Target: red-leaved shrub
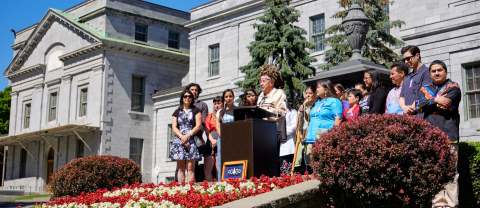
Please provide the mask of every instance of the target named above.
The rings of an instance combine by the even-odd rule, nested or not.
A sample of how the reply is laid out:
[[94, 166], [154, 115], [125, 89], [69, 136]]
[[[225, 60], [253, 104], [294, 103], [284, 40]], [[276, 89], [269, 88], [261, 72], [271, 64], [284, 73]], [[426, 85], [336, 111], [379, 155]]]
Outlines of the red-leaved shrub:
[[133, 184], [137, 182], [142, 183], [140, 168], [140, 166], [131, 159], [114, 156], [87, 156], [89, 157], [75, 159], [66, 164], [59, 169], [51, 176], [50, 185], [54, 193], [54, 197], [69, 196], [79, 196], [83, 192], [94, 192], [98, 189], [106, 189], [110, 190], [116, 187], [121, 187], [127, 184]]
[[313, 147], [311, 156], [312, 166], [317, 173], [317, 177], [322, 183], [322, 189], [332, 197], [333, 205], [339, 207], [431, 207], [432, 199], [449, 181], [453, 180], [456, 173], [456, 164], [457, 156], [450, 151], [449, 139], [444, 133], [424, 120], [409, 116], [386, 114], [388, 115], [367, 115], [352, 121], [343, 123], [322, 134]]

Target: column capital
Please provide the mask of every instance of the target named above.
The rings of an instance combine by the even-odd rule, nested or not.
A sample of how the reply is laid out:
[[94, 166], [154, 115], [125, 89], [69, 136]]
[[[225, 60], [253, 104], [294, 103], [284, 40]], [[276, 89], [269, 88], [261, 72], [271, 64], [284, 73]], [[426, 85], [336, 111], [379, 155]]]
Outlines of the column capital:
[[35, 90], [42, 90], [44, 85], [43, 83], [39, 83], [41, 84], [37, 84], [34, 86]]
[[10, 95], [12, 99], [17, 98], [18, 94], [18, 91], [14, 91], [10, 93]]
[[63, 76], [62, 77], [62, 83], [69, 83], [71, 81], [72, 77], [71, 75], [65, 75]]

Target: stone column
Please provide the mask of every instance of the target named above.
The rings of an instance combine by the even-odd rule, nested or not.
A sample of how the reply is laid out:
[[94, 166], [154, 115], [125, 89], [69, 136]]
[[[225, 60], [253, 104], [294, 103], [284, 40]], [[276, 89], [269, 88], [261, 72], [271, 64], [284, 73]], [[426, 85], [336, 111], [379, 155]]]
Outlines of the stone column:
[[43, 92], [44, 84], [42, 83], [34, 86], [34, 93], [32, 99], [31, 112], [30, 127], [30, 131], [35, 131], [40, 130], [41, 122], [41, 116], [43, 100]]
[[18, 99], [18, 92], [16, 91], [10, 93], [11, 99], [11, 108], [10, 112], [9, 129], [9, 136], [15, 135], [16, 125], [17, 121], [17, 117]]
[[[69, 122], [69, 116], [70, 118], [69, 111], [70, 107], [71, 83], [71, 75], [66, 75], [62, 77], [60, 88], [59, 98], [57, 102], [58, 104], [58, 108], [57, 112], [58, 112], [57, 118], [60, 125], [67, 125]], [[71, 115], [74, 116], [75, 118], [75, 115]]]
[[190, 41], [190, 57], [189, 68], [189, 72], [187, 73], [188, 77], [188, 80], [185, 82], [192, 83], [192, 82], [196, 83], [196, 55], [197, 57], [196, 51], [197, 41], [197, 37], [194, 37], [189, 39]]
[[92, 116], [92, 125], [95, 126], [101, 127], [100, 123], [101, 117], [101, 110], [103, 103], [102, 104], [103, 86], [103, 73], [104, 65], [100, 65], [102, 66], [97, 66], [92, 69], [94, 73], [92, 82], [91, 83], [89, 87], [89, 92], [88, 94], [93, 96], [91, 98], [87, 98], [88, 106], [90, 106], [91, 112], [92, 113], [88, 113]]

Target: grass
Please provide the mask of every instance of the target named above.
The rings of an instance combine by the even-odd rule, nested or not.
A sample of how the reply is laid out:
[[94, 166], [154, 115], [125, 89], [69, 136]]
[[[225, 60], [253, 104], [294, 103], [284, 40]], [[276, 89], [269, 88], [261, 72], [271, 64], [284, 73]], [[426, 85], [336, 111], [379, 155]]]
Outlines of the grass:
[[8, 202], [15, 202], [17, 200], [28, 200], [36, 198], [50, 197], [50, 194], [45, 194], [41, 195], [35, 195], [25, 196], [14, 199], [7, 201]]

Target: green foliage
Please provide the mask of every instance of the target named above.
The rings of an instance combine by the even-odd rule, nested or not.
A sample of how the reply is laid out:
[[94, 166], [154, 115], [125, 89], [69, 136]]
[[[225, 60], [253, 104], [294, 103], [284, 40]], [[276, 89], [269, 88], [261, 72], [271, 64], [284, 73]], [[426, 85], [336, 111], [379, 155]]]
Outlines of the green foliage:
[[11, 87], [7, 87], [4, 89], [5, 90], [0, 92], [0, 134], [8, 134], [8, 131], [9, 127], [8, 123], [10, 115], [11, 102], [11, 98], [10, 93], [12, 92], [12, 88]]
[[[364, 58], [373, 62], [384, 65], [388, 67], [394, 62], [402, 60], [401, 58], [388, 47], [399, 47], [404, 45], [404, 42], [396, 38], [389, 34], [389, 30], [393, 28], [399, 28], [406, 23], [400, 20], [392, 21], [389, 20], [389, 16], [386, 12], [388, 5], [392, 5], [394, 1], [384, 0], [339, 0], [338, 2], [340, 7], [344, 9], [344, 10], [338, 12], [331, 17], [335, 19], [342, 19], [346, 17], [348, 13], [348, 9], [353, 3], [357, 3], [364, 8], [364, 13], [370, 20], [369, 30], [366, 36], [366, 40], [362, 49], [362, 53]], [[351, 49], [346, 39], [347, 37], [343, 33], [343, 29], [340, 23], [326, 29], [324, 33], [330, 35], [330, 36], [322, 40], [322, 44], [332, 47], [324, 53], [324, 61], [327, 63], [319, 67], [323, 70], [327, 70], [330, 68], [348, 60], [352, 55]]]
[[264, 8], [264, 15], [256, 19], [261, 23], [254, 23], [252, 27], [258, 31], [254, 35], [254, 41], [248, 47], [252, 60], [245, 66], [239, 68], [245, 75], [245, 79], [234, 84], [240, 86], [244, 90], [248, 88], [254, 88], [260, 93], [259, 76], [261, 66], [268, 62], [269, 53], [273, 51], [274, 57], [278, 57], [278, 62], [282, 64], [280, 70], [284, 83], [283, 90], [299, 105], [302, 101], [303, 91], [306, 86], [302, 81], [310, 75], [315, 74], [315, 69], [309, 65], [318, 60], [309, 56], [309, 52], [305, 49], [313, 49], [314, 45], [303, 36], [307, 35], [307, 31], [294, 25], [298, 20], [300, 16], [300, 12], [294, 8], [289, 6], [290, 0], [266, 0]]
[[460, 207], [480, 207], [480, 142], [461, 142], [459, 145], [458, 161], [459, 185], [459, 203]]

